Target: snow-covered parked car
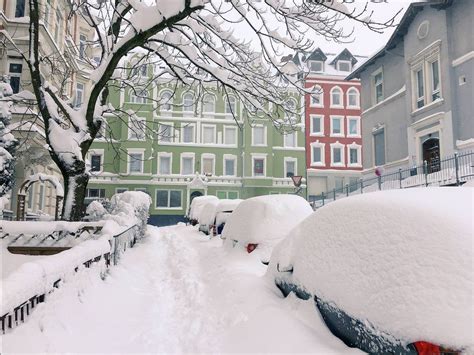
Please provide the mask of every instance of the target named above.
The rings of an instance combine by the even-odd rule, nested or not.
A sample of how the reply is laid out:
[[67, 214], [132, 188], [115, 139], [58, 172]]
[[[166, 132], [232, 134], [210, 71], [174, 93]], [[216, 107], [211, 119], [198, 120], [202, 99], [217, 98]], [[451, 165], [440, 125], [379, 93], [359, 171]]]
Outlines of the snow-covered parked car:
[[473, 257], [473, 211], [474, 189], [449, 187], [396, 190], [360, 195], [340, 200], [321, 208], [301, 223], [274, 249], [267, 273], [286, 297], [292, 291], [300, 298], [313, 300], [331, 332], [351, 347], [355, 347], [372, 354], [455, 354], [474, 351], [473, 322], [474, 309], [472, 298], [474, 288]]
[[241, 199], [221, 199], [217, 203], [213, 203], [214, 201], [206, 203], [200, 216], [199, 223], [199, 230], [206, 234], [216, 235], [220, 235], [228, 217], [242, 201]]
[[208, 200], [203, 206], [202, 210], [198, 218], [199, 227], [199, 231], [203, 232], [208, 235], [214, 222], [216, 210], [217, 204], [218, 206], [219, 200], [217, 199], [211, 199], [213, 200]]
[[314, 212], [310, 205], [304, 198], [294, 195], [285, 195], [268, 195], [255, 197], [247, 199], [240, 203], [227, 220], [222, 235], [226, 245], [245, 248], [248, 253], [255, 252], [263, 263], [268, 263], [273, 247], [285, 237], [297, 224]]
[[218, 199], [216, 196], [208, 195], [204, 196], [201, 196], [195, 197], [192, 201], [190, 205], [189, 210], [186, 216], [189, 222], [193, 226], [197, 224], [201, 213], [205, 204], [209, 201], [213, 200], [217, 201]]

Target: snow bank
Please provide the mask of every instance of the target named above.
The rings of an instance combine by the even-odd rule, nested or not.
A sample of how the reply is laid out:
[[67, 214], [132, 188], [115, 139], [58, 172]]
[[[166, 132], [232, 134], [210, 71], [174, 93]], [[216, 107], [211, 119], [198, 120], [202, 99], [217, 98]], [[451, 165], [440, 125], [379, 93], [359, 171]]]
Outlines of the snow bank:
[[21, 234], [29, 235], [38, 234], [50, 234], [56, 231], [60, 231], [75, 232], [81, 228], [85, 226], [95, 226], [100, 227], [105, 224], [102, 222], [78, 222], [56, 221], [51, 221], [45, 222], [37, 221], [33, 222], [29, 221], [1, 221], [1, 233], [16, 235]]
[[206, 202], [213, 200], [218, 201], [218, 197], [210, 195], [205, 195], [207, 196], [199, 196], [194, 198], [191, 203], [188, 218], [191, 220], [199, 220], [199, 217], [203, 209]]
[[243, 247], [250, 243], [257, 244], [263, 259], [268, 260], [273, 247], [280, 241], [300, 222], [313, 212], [312, 208], [306, 200], [301, 197], [294, 195], [268, 195], [266, 196], [259, 196], [245, 200], [239, 204], [228, 219], [223, 231], [222, 236], [228, 243], [232, 243], [233, 240], [238, 241]]
[[139, 191], [127, 191], [125, 192], [113, 195], [111, 199], [111, 214], [104, 217], [107, 219], [113, 219], [121, 225], [128, 225], [137, 224], [140, 230], [138, 237], [140, 238], [145, 235], [147, 225], [149, 216], [149, 208], [152, 202], [151, 197], [146, 193]]
[[269, 275], [285, 278], [276, 271], [277, 262], [281, 268], [293, 267], [292, 281], [326, 301], [333, 303], [353, 317], [370, 323], [376, 328], [406, 342], [425, 341], [457, 349], [473, 346], [473, 294], [474, 286], [472, 265], [473, 259], [473, 212], [474, 188], [421, 188], [404, 190], [384, 191], [374, 194], [364, 194], [334, 202], [320, 209], [297, 226], [284, 241], [275, 248], [269, 268]]

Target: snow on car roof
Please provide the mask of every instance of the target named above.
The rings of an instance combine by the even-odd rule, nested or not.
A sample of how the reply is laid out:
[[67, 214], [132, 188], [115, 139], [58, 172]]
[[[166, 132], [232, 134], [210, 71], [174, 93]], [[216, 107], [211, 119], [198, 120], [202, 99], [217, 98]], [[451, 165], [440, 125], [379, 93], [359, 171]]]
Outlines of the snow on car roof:
[[212, 199], [207, 201], [206, 202], [203, 206], [199, 216], [198, 219], [199, 224], [205, 225], [209, 225], [213, 223], [215, 218], [216, 210], [216, 208], [220, 200], [216, 200]]
[[223, 200], [219, 200], [219, 202], [216, 208], [216, 213], [227, 211], [232, 211], [244, 200], [240, 199], [221, 199]]
[[194, 198], [191, 203], [190, 208], [189, 216], [187, 216], [191, 219], [199, 219], [199, 216], [205, 203], [211, 200], [216, 200], [217, 202], [218, 198], [215, 196], [211, 195], [207, 195], [205, 196], [199, 196]]
[[324, 300], [330, 302], [359, 320], [367, 320], [376, 328], [406, 342], [426, 341], [454, 348], [473, 348], [472, 322], [473, 318], [473, 212], [474, 188], [463, 188], [443, 187], [396, 190], [356, 196], [337, 201], [321, 208], [292, 231], [290, 236], [275, 248], [269, 270], [275, 277], [277, 263], [283, 268], [293, 266], [293, 281]]
[[227, 220], [223, 233], [223, 238], [231, 240], [236, 240], [245, 245], [249, 243], [254, 243], [268, 246], [272, 246], [279, 242], [287, 233], [306, 217], [313, 212], [308, 202], [301, 197], [294, 195], [267, 195], [252, 198], [242, 201]]

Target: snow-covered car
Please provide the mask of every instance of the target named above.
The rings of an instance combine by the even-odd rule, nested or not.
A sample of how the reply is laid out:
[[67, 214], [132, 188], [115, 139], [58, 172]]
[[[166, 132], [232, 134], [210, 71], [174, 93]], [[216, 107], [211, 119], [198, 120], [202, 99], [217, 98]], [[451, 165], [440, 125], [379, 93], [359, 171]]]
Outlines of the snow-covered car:
[[218, 202], [218, 198], [215, 196], [209, 195], [205, 195], [207, 196], [201, 196], [195, 197], [192, 201], [190, 205], [189, 210], [186, 216], [190, 224], [194, 226], [198, 223], [199, 218], [204, 206], [207, 202], [213, 200]]
[[365, 194], [340, 200], [321, 208], [301, 223], [274, 249], [267, 274], [285, 296], [293, 292], [300, 298], [314, 300], [328, 328], [348, 346], [355, 347], [372, 354], [457, 354], [465, 351], [469, 353], [474, 350], [473, 323], [473, 306], [474, 274], [472, 270], [473, 260], [473, 211], [474, 189], [449, 187], [396, 190]]
[[220, 200], [218, 206], [217, 204], [216, 210], [213, 228], [214, 235], [221, 235], [226, 222], [229, 217], [237, 207], [243, 200], [239, 199], [223, 199], [225, 200]]
[[220, 200], [216, 199], [211, 199], [206, 202], [203, 206], [202, 210], [200, 213], [198, 220], [199, 227], [199, 231], [203, 232], [203, 233], [207, 234], [211, 231], [215, 218], [216, 208]]
[[225, 244], [229, 246], [245, 248], [248, 253], [255, 252], [263, 263], [268, 263], [273, 247], [285, 237], [297, 224], [314, 212], [310, 205], [304, 198], [294, 195], [282, 195], [268, 195], [255, 197], [247, 199], [240, 203], [227, 220], [222, 233], [222, 238], [225, 239]]

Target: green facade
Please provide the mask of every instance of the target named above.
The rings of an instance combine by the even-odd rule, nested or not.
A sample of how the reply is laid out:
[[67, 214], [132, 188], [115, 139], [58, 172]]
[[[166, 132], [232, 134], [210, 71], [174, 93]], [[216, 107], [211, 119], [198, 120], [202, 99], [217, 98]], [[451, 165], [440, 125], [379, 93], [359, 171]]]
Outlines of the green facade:
[[[297, 124], [297, 129], [285, 135], [275, 128], [270, 120], [256, 117], [246, 118], [241, 104], [236, 100], [234, 105], [227, 105], [223, 94], [211, 86], [207, 89], [208, 95], [192, 106], [186, 106], [191, 90], [168, 84], [158, 84], [146, 91], [147, 98], [135, 98], [131, 89], [119, 89], [110, 92], [110, 103], [115, 107], [121, 107], [124, 112], [131, 110], [136, 113], [136, 118], [130, 119], [128, 115], [107, 117], [103, 137], [94, 142], [88, 158], [91, 165], [91, 175], [87, 199], [109, 198], [117, 192], [125, 190], [141, 190], [149, 193], [153, 201], [150, 211], [151, 223], [162, 225], [171, 224], [183, 219], [192, 197], [201, 194], [215, 195], [221, 198], [245, 198], [276, 193], [294, 193], [295, 189], [291, 178], [286, 176], [292, 174], [305, 176], [304, 130]], [[225, 109], [237, 112], [237, 120]], [[300, 195], [307, 196], [304, 189]], [[168, 101], [167, 92], [171, 97]]]

